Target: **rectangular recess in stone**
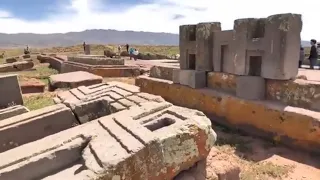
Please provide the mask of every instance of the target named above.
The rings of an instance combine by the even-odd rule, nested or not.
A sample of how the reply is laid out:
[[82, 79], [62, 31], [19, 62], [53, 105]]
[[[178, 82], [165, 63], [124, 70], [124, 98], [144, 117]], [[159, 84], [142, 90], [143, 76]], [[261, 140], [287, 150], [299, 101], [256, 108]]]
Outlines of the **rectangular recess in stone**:
[[193, 70], [197, 69], [196, 68], [196, 54], [188, 54], [188, 69]]
[[127, 90], [120, 87], [114, 87], [112, 90], [123, 96], [128, 96], [134, 94], [132, 92], [128, 91]]
[[6, 119], [11, 117], [19, 115], [30, 111], [24, 106], [18, 105], [16, 106], [12, 106], [4, 109], [0, 109], [0, 120]]
[[169, 118], [165, 117], [167, 118], [162, 118], [154, 120], [148, 123], [144, 124], [144, 128], [145, 127], [151, 131], [152, 131], [152, 132], [163, 128], [171, 125], [175, 123], [176, 121], [173, 119]]
[[262, 57], [263, 56], [250, 56], [249, 59], [249, 71], [248, 75], [251, 76], [260, 76], [261, 74]]

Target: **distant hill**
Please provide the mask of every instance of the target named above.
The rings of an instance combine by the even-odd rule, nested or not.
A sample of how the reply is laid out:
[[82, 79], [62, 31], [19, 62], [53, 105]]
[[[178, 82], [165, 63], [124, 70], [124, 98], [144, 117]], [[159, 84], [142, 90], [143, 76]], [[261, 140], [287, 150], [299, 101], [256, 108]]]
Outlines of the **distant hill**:
[[[27, 44], [31, 47], [47, 47], [66, 46], [70, 46], [83, 43], [84, 41], [89, 44], [122, 44], [149, 45], [179, 45], [179, 34], [147, 32], [125, 31], [109, 30], [97, 29], [92, 30], [87, 30], [80, 32], [59, 33], [49, 34], [38, 34], [26, 33], [10, 34], [0, 33], [0, 47], [4, 48], [25, 47]], [[302, 45], [306, 47], [310, 46], [309, 41], [302, 41]]]
[[83, 43], [84, 41], [89, 44], [123, 44], [148, 45], [179, 45], [179, 34], [163, 33], [146, 32], [124, 31], [95, 29], [94, 29], [92, 30], [87, 30], [80, 32], [59, 33], [51, 34], [36, 34], [28, 33], [8, 34], [0, 33], [0, 47], [23, 47], [27, 45], [34, 47], [44, 47], [65, 46], [69, 46]]

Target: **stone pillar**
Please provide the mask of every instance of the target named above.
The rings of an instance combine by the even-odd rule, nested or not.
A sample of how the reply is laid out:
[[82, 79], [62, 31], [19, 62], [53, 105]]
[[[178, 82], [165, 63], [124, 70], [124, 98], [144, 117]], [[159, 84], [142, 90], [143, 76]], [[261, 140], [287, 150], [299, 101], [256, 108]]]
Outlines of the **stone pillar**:
[[262, 71], [261, 76], [268, 79], [288, 80], [296, 77], [298, 70], [298, 64], [301, 40], [300, 35], [302, 28], [302, 22], [301, 15], [297, 14], [281, 14], [277, 15], [269, 16], [266, 21], [265, 34], [265, 38], [264, 47], [265, 51], [264, 58], [262, 62]]
[[263, 32], [264, 26], [260, 27], [259, 26], [260, 23], [264, 21], [264, 19], [246, 18], [248, 19], [238, 19], [234, 21], [234, 40], [232, 44], [233, 54], [233, 62], [232, 67], [233, 65], [234, 72], [229, 72], [227, 73], [232, 73], [238, 75], [248, 75], [246, 71], [246, 67], [247, 51], [249, 45], [251, 41], [256, 38], [263, 38]]
[[213, 71], [213, 63], [212, 59], [213, 53], [213, 32], [220, 31], [221, 31], [221, 26], [220, 22], [210, 22], [208, 23], [200, 23], [197, 25], [196, 32], [196, 70], [201, 71]]
[[195, 35], [196, 31], [196, 25], [183, 25], [181, 26], [180, 27], [179, 40], [180, 58], [180, 69], [189, 69], [188, 65], [189, 55], [190, 54], [195, 54], [196, 52], [196, 45], [195, 47], [196, 37]]
[[85, 53], [84, 51], [85, 55], [90, 55], [90, 45], [86, 44], [85, 47]]

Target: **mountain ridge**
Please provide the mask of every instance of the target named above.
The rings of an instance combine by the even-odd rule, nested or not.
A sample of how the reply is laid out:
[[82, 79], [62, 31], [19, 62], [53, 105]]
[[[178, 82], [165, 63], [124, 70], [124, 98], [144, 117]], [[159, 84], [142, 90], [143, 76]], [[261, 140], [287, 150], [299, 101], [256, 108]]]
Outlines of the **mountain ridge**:
[[[123, 44], [148, 45], [168, 45], [179, 46], [179, 35], [171, 33], [157, 32], [131, 31], [132, 30], [121, 31], [110, 29], [105, 30], [103, 29], [91, 29], [87, 30], [78, 32], [56, 33], [47, 34], [25, 33], [7, 34], [9, 33], [0, 33], [0, 47], [4, 48], [9, 48], [24, 47], [27, 45], [39, 48], [44, 47], [71, 46], [77, 44], [82, 44], [84, 41], [88, 44]], [[310, 46], [308, 41], [301, 41], [302, 46], [306, 47]]]

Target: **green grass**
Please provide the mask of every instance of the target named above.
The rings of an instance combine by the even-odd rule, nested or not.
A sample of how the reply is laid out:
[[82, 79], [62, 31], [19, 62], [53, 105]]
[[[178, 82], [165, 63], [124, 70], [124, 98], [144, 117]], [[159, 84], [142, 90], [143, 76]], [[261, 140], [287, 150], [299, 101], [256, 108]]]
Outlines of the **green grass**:
[[24, 105], [30, 110], [35, 110], [43, 108], [49, 106], [54, 105], [53, 96], [45, 94], [41, 94], [39, 95], [25, 96], [23, 97], [24, 103]]

